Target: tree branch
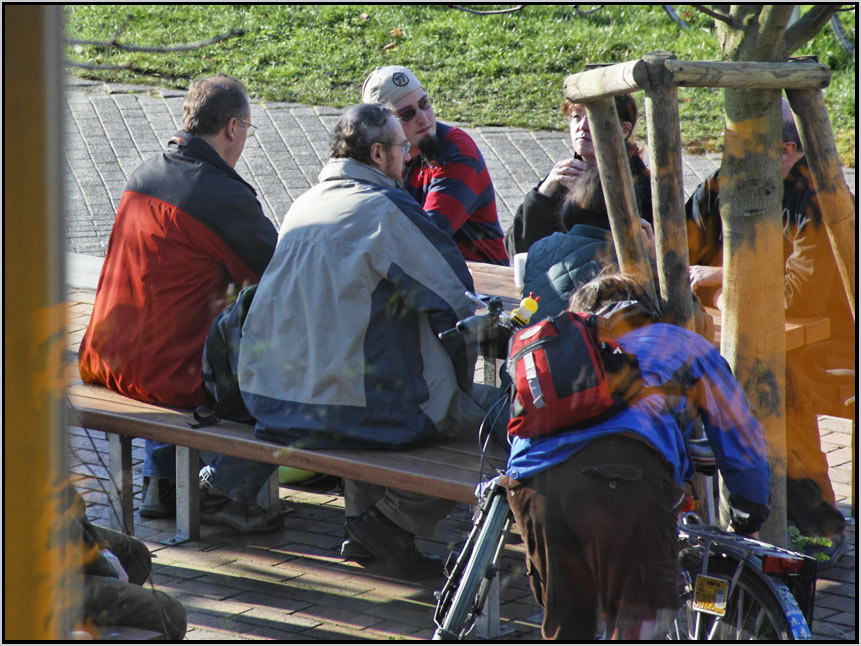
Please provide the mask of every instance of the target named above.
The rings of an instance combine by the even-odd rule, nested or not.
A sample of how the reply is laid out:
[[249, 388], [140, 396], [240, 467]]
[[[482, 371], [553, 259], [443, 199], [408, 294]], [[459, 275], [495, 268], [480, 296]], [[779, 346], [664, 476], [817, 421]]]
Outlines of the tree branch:
[[497, 10], [493, 10], [483, 11], [471, 9], [460, 5], [448, 5], [452, 8], [460, 10], [469, 13], [480, 15], [489, 15], [511, 13], [519, 11], [523, 9], [525, 5], [518, 5], [512, 8]]
[[709, 8], [705, 5], [696, 4], [692, 5], [692, 6], [701, 12], [715, 19], [723, 22], [728, 25], [732, 26], [733, 22], [731, 18], [726, 14], [724, 14]]
[[76, 61], [64, 60], [66, 66], [99, 71], [107, 71], [126, 70], [138, 74], [148, 76], [155, 76], [160, 78], [176, 80], [189, 80], [190, 76], [173, 74], [158, 70], [143, 68], [137, 66], [131, 62], [118, 65], [81, 63]]
[[118, 65], [96, 64], [90, 64], [67, 60], [63, 61], [66, 66], [94, 70], [131, 70], [133, 66], [131, 63], [127, 63]]
[[781, 60], [782, 48], [782, 40], [793, 11], [794, 5], [788, 4], [766, 5], [760, 15], [759, 28], [760, 40], [758, 48], [763, 60]]
[[579, 5], [575, 4], [573, 6], [576, 13], [580, 16], [587, 16], [596, 12], [600, 10], [605, 5], [599, 5], [591, 9], [587, 10], [580, 9]]
[[803, 16], [786, 30], [783, 43], [783, 55], [787, 57], [815, 36], [825, 25], [841, 6], [842, 5], [815, 5]]
[[216, 36], [205, 42], [195, 43], [170, 47], [149, 47], [130, 45], [126, 45], [118, 43], [114, 40], [108, 41], [93, 41], [66, 39], [67, 43], [73, 45], [83, 45], [118, 49], [123, 51], [153, 53], [165, 53], [187, 51], [198, 49], [221, 42], [233, 37], [239, 37], [244, 35], [244, 30], [237, 30], [231, 29], [229, 32]]

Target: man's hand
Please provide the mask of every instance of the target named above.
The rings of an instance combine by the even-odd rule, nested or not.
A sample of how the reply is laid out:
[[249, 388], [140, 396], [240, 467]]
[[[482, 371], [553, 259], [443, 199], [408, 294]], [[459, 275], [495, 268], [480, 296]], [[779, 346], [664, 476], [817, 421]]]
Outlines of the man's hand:
[[115, 570], [118, 579], [125, 582], [129, 582], [129, 576], [116, 555], [109, 550], [105, 549], [102, 554]]
[[572, 158], [561, 160], [554, 165], [547, 177], [538, 188], [538, 192], [545, 196], [550, 197], [555, 194], [561, 184], [569, 189], [581, 174], [586, 170], [587, 166], [583, 161]]
[[702, 287], [721, 286], [723, 279], [723, 267], [717, 267], [697, 265], [689, 266], [690, 283], [693, 292]]

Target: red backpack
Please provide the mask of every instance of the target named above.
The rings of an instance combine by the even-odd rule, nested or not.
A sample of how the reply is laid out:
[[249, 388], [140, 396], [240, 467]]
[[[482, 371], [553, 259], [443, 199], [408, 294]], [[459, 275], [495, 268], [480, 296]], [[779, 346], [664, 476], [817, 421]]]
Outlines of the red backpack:
[[[615, 331], [631, 329], [631, 321], [635, 318], [638, 324], [652, 321], [652, 317], [638, 302], [617, 303], [606, 316], [565, 311], [512, 334], [508, 352], [507, 370], [511, 381], [511, 408], [508, 430], [511, 435], [526, 438], [589, 426], [614, 415], [640, 397], [663, 389], [645, 386], [636, 356], [623, 351], [610, 335]], [[623, 329], [619, 325], [623, 319], [628, 323]]]

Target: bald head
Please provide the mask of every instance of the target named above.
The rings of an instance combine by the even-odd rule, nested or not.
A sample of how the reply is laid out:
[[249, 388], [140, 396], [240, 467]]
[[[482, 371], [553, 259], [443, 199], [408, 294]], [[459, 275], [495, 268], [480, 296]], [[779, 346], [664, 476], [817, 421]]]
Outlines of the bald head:
[[803, 148], [791, 108], [786, 98], [781, 98], [782, 126], [782, 138], [783, 142], [790, 142], [795, 144], [798, 152], [803, 153]]
[[786, 178], [793, 166], [803, 157], [804, 153], [800, 138], [791, 108], [787, 100], [782, 97], [781, 102], [782, 126], [782, 152], [781, 156], [782, 172], [782, 176]]

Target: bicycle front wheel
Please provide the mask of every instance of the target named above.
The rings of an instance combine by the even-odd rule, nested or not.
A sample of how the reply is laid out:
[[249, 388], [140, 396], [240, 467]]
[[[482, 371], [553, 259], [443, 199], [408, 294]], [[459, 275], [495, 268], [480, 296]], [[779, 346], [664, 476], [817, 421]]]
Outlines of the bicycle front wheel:
[[482, 584], [489, 585], [490, 581], [496, 574], [492, 569], [494, 557], [498, 554], [500, 544], [504, 539], [503, 533], [509, 514], [509, 509], [505, 493], [499, 492], [494, 495], [489, 512], [461, 577], [450, 606], [445, 613], [433, 639], [461, 639], [469, 630], [471, 623], [482, 610], [483, 598], [481, 594]]
[[[725, 614], [720, 616], [694, 609], [694, 599], [688, 599], [679, 616], [676, 627], [675, 638], [712, 641], [730, 641], [753, 640], [777, 641], [810, 639], [811, 635], [797, 602], [784, 583], [774, 580], [767, 584], [760, 575], [748, 567], [743, 567], [725, 603]], [[738, 563], [733, 560], [711, 558], [709, 564], [707, 576], [731, 582], [736, 573]]]

